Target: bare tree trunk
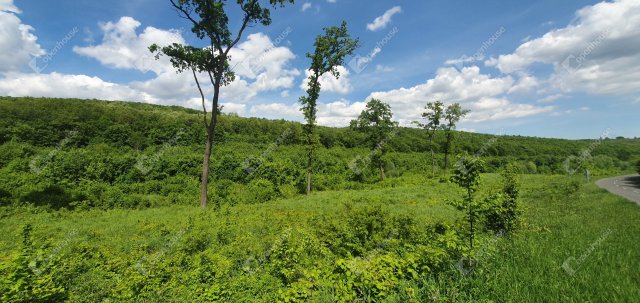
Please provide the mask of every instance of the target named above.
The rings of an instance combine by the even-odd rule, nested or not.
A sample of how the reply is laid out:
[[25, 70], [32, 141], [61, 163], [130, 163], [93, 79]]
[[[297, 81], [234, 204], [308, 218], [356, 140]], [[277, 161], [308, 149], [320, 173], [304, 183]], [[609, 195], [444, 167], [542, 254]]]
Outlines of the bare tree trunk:
[[307, 168], [307, 184], [306, 193], [308, 196], [311, 192], [312, 184], [312, 158], [311, 154], [309, 154]]
[[218, 106], [220, 87], [220, 77], [216, 77], [215, 80], [210, 76], [211, 81], [214, 87], [214, 93], [212, 101], [211, 120], [209, 124], [206, 123], [206, 107], [205, 110], [205, 128], [207, 132], [207, 139], [203, 159], [203, 165], [201, 179], [201, 185], [200, 204], [202, 208], [206, 208], [208, 197], [208, 182], [210, 161], [211, 151], [214, 140], [214, 134], [218, 116]]
[[471, 192], [468, 191], [469, 214], [470, 226], [470, 248], [473, 249], [474, 231], [474, 215], [471, 198]]
[[435, 157], [433, 148], [432, 144], [433, 138], [433, 134], [431, 137], [430, 135], [429, 142], [431, 154], [432, 164], [432, 178], [434, 178], [435, 174]]
[[201, 187], [200, 200], [200, 204], [202, 208], [206, 208], [207, 204], [208, 195], [208, 185], [209, 169], [211, 150], [213, 138], [213, 134], [207, 133], [207, 141], [205, 145], [203, 164], [203, 168], [201, 178]]
[[380, 175], [381, 181], [384, 181], [385, 180], [385, 176], [384, 171], [383, 164], [382, 160], [379, 160], [379, 165]]
[[448, 152], [449, 154], [448, 148], [445, 148], [445, 152], [444, 169], [444, 177], [446, 177], [447, 173], [448, 156]]

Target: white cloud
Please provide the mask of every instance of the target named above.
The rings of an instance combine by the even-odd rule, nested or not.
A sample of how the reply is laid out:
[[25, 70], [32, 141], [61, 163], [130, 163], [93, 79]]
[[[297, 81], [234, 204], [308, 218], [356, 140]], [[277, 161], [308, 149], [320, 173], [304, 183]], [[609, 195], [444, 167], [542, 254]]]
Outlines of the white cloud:
[[494, 66], [504, 73], [524, 71], [535, 62], [554, 66], [554, 73], [550, 78], [549, 84], [565, 91], [582, 90], [596, 94], [618, 94], [631, 93], [640, 91], [640, 49], [640, 2], [636, 0], [619, 0], [611, 2], [602, 2], [591, 6], [587, 6], [577, 11], [575, 21], [563, 28], [551, 30], [539, 38], [532, 39], [522, 44], [512, 53], [489, 59], [485, 63], [489, 66]]
[[79, 98], [109, 100], [139, 101], [150, 102], [156, 101], [152, 96], [131, 88], [126, 85], [123, 85], [107, 82], [97, 77], [92, 77], [84, 75], [68, 75], [55, 73], [48, 74], [36, 74], [10, 73], [0, 80], [0, 95], [17, 96], [51, 97], [66, 98]]
[[21, 12], [21, 10], [16, 7], [13, 3], [13, 0], [0, 0], [0, 11], [12, 12], [15, 13], [20, 14]]
[[245, 115], [246, 108], [246, 104], [230, 103], [222, 103], [223, 109], [222, 111], [226, 113], [235, 113], [241, 116]]
[[81, 47], [77, 46], [73, 48], [74, 52], [97, 60], [104, 65], [116, 68], [125, 69], [132, 69], [145, 72], [150, 70], [157, 74], [172, 71], [173, 69], [168, 59], [164, 57], [157, 61], [155, 59], [148, 49], [150, 45], [155, 43], [161, 46], [168, 45], [175, 43], [185, 43], [179, 30], [162, 30], [152, 27], [146, 27], [140, 35], [136, 33], [137, 28], [142, 24], [133, 18], [124, 16], [120, 18], [117, 22], [110, 22], [99, 24], [104, 36], [101, 44], [93, 46]]
[[543, 103], [550, 103], [555, 101], [563, 97], [563, 95], [561, 94], [552, 94], [554, 95], [550, 95], [538, 100], [538, 102]]
[[16, 14], [21, 12], [11, 1], [4, 0], [0, 0], [0, 53], [3, 54], [0, 58], [0, 72], [17, 71], [25, 68], [30, 61], [35, 57], [46, 54], [37, 42], [37, 37], [32, 33], [33, 27], [23, 24]]
[[356, 119], [365, 108], [365, 102], [358, 102], [350, 103], [344, 99], [342, 100], [336, 101], [329, 103], [322, 103], [318, 105], [318, 109], [317, 120], [319, 125], [330, 126], [348, 126], [351, 120]]
[[289, 105], [282, 103], [270, 103], [268, 104], [261, 104], [253, 105], [250, 111], [251, 114], [259, 116], [268, 117], [275, 117], [293, 119], [302, 119], [302, 114], [299, 109], [300, 105], [296, 103]]
[[367, 99], [376, 98], [389, 103], [397, 119], [404, 125], [409, 125], [411, 121], [419, 120], [427, 102], [431, 101], [440, 100], [448, 104], [455, 102], [461, 103], [463, 107], [468, 108], [472, 111], [465, 121], [477, 122], [520, 117], [551, 111], [554, 107], [542, 107], [526, 104], [514, 104], [505, 97], [514, 86], [515, 82], [511, 76], [507, 76], [496, 78], [480, 73], [478, 66], [466, 67], [459, 71], [451, 67], [439, 69], [435, 77], [421, 84], [408, 88], [402, 88], [389, 91], [371, 93]]
[[509, 89], [508, 93], [525, 93], [530, 91], [539, 86], [540, 84], [537, 78], [534, 76], [522, 73], [520, 77], [516, 83]]
[[308, 2], [307, 2], [303, 4], [301, 8], [301, 11], [304, 12], [312, 7], [312, 4]]
[[[326, 73], [321, 76], [319, 80], [321, 87], [321, 91], [329, 92], [333, 92], [341, 94], [347, 94], [352, 91], [352, 86], [350, 82], [349, 75], [350, 74], [349, 70], [342, 66], [338, 66], [337, 70], [341, 76], [337, 79], [330, 73]], [[300, 86], [301, 89], [306, 91], [308, 87], [308, 77], [313, 73], [309, 70], [305, 70], [305, 78]]]
[[383, 29], [391, 22], [391, 18], [396, 14], [402, 12], [402, 10], [400, 6], [395, 6], [390, 9], [386, 11], [383, 15], [378, 17], [373, 20], [373, 22], [367, 24], [367, 29], [371, 31], [376, 31], [382, 29]]

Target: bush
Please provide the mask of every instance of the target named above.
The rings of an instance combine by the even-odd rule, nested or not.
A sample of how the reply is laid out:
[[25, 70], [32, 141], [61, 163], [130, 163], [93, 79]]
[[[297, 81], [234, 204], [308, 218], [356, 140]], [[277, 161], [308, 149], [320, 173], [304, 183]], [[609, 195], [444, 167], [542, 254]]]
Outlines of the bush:
[[518, 203], [519, 191], [518, 171], [515, 165], [510, 164], [501, 172], [503, 188], [501, 192], [493, 194], [486, 198], [484, 202], [485, 208], [482, 212], [484, 215], [486, 228], [496, 233], [510, 233], [516, 229], [520, 221], [521, 210]]
[[247, 186], [249, 197], [248, 203], [263, 203], [268, 201], [276, 197], [277, 195], [275, 187], [271, 181], [264, 179], [253, 179]]

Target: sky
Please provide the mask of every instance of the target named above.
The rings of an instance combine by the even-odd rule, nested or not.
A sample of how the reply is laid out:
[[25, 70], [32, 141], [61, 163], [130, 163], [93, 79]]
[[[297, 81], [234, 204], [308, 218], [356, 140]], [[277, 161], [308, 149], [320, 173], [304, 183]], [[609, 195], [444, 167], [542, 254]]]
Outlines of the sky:
[[[374, 97], [389, 104], [397, 121], [406, 127], [419, 120], [427, 102], [440, 100], [447, 104], [457, 102], [472, 112], [458, 124], [458, 129], [471, 132], [561, 138], [640, 137], [640, 0], [596, 1], [564, 1], [550, 0], [530, 1], [396, 0], [390, 1], [316, 0], [304, 1], [271, 10], [272, 25], [251, 25], [231, 53], [231, 63], [237, 79], [221, 90], [221, 102], [225, 112], [248, 116], [303, 121], [298, 98], [305, 94], [310, 59], [305, 55], [313, 50], [314, 39], [325, 28], [347, 22], [351, 35], [359, 38], [361, 47], [339, 67], [340, 79], [323, 74], [318, 109], [318, 124], [328, 126], [347, 126], [364, 108], [367, 101]], [[190, 24], [172, 9], [168, 0], [116, 0], [110, 1], [76, 0], [41, 1], [33, 0], [0, 0], [0, 95], [133, 101], [201, 109], [201, 101], [191, 73], [177, 73], [166, 58], [155, 60], [146, 48], [152, 44], [167, 45], [175, 42], [204, 46], [190, 31]], [[242, 15], [234, 0], [226, 4], [232, 31], [236, 34]]]

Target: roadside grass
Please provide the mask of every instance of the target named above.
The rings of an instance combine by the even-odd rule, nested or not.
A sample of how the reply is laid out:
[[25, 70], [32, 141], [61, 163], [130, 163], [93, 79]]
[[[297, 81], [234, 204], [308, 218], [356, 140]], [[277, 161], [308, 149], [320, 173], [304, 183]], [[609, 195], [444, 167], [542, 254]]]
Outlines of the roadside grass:
[[[523, 203], [526, 208], [524, 229], [509, 239], [499, 242], [497, 252], [488, 256], [473, 275], [462, 285], [472, 285], [476, 289], [470, 290], [476, 297], [465, 299], [490, 300], [498, 302], [636, 302], [640, 296], [640, 209], [636, 204], [611, 194], [591, 183], [582, 185], [581, 189], [573, 194], [565, 188], [553, 188], [560, 177], [550, 176], [526, 176], [523, 183], [532, 184], [523, 196]], [[575, 176], [574, 182], [585, 182]]]

